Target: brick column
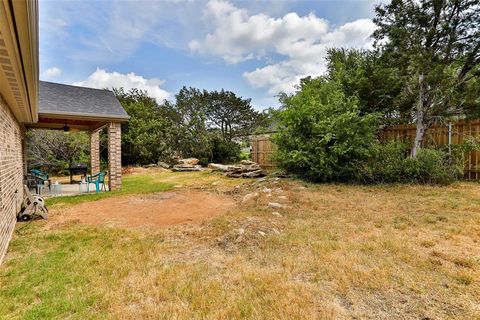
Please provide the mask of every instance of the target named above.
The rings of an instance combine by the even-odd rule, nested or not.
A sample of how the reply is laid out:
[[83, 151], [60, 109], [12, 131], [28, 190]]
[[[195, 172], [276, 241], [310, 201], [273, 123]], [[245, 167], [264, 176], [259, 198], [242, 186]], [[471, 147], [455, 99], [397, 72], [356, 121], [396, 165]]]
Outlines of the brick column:
[[90, 133], [90, 152], [91, 170], [91, 174], [95, 174], [99, 172], [100, 170], [100, 130], [95, 130]]
[[113, 191], [121, 189], [121, 130], [121, 124], [117, 122], [110, 122], [108, 125], [108, 156], [109, 178], [109, 190]]

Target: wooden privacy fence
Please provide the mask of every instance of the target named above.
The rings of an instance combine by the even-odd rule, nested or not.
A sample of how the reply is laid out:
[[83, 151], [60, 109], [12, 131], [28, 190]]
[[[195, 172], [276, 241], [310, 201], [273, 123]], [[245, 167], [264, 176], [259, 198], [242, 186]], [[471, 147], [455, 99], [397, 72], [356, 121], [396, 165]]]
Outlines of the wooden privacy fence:
[[[461, 144], [468, 138], [473, 138], [478, 140], [480, 137], [480, 120], [473, 121], [463, 121], [453, 122], [446, 124], [439, 124], [431, 126], [427, 131], [422, 144], [424, 146], [436, 146], [452, 144], [452, 145]], [[416, 125], [395, 125], [384, 128], [379, 137], [381, 141], [398, 140], [410, 142], [414, 140], [416, 131]], [[472, 151], [465, 155], [465, 160], [464, 175], [465, 179], [469, 179], [476, 180], [480, 179], [480, 151]]]
[[267, 169], [271, 168], [275, 168], [275, 165], [272, 159], [273, 154], [276, 150], [276, 144], [272, 143], [269, 136], [255, 136], [251, 138], [251, 145], [252, 151], [251, 149], [252, 161], [257, 163], [262, 167]]
[[[434, 125], [428, 129], [423, 142], [423, 146], [435, 146], [453, 144], [461, 144], [468, 138], [474, 138], [480, 141], [480, 119], [473, 121], [463, 121], [453, 122], [449, 124], [440, 124]], [[276, 146], [271, 141], [269, 135], [252, 137], [251, 142], [252, 152], [251, 150], [252, 160], [256, 162], [265, 168], [273, 168], [276, 166], [272, 160], [273, 153], [276, 151]], [[413, 141], [416, 129], [416, 125], [395, 125], [387, 127], [380, 133], [379, 138], [382, 141], [396, 140], [407, 141]], [[465, 179], [480, 180], [480, 151], [473, 151], [465, 155], [465, 162], [464, 175]]]

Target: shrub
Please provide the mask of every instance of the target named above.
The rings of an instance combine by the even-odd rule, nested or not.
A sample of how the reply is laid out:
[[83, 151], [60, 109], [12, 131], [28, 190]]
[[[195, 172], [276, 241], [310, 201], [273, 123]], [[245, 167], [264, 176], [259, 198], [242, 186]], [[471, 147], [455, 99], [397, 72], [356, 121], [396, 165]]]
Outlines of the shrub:
[[442, 148], [438, 149], [424, 148], [420, 149], [416, 159], [410, 156], [408, 150], [408, 146], [400, 142], [393, 141], [383, 145], [378, 145], [375, 151], [375, 155], [364, 165], [363, 169], [359, 171], [359, 181], [370, 183], [392, 183], [396, 182], [407, 183], [440, 184], [447, 184], [455, 181], [462, 177], [463, 173], [463, 157], [464, 151], [462, 146], [454, 146], [450, 152], [446, 149]]
[[214, 135], [211, 141], [211, 150], [212, 154], [211, 155], [210, 162], [219, 163], [230, 163], [238, 161], [240, 159], [241, 149], [240, 145], [236, 142], [225, 139], [219, 135]]
[[309, 180], [321, 182], [332, 181], [347, 181], [354, 180], [358, 174], [358, 170], [366, 160], [372, 156], [376, 145], [377, 115], [373, 114], [361, 114], [358, 105], [358, 100], [354, 97], [346, 97], [337, 83], [329, 82], [322, 78], [302, 80], [298, 93], [284, 99], [284, 109], [279, 115], [279, 119], [281, 131], [273, 137], [278, 147], [278, 151], [275, 159], [281, 168]]

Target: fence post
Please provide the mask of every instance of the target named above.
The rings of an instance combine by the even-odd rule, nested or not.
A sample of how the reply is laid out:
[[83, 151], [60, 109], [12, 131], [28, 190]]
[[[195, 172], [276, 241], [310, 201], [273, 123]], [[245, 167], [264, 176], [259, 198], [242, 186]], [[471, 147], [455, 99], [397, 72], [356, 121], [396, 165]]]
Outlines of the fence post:
[[448, 124], [448, 146], [449, 154], [451, 154], [451, 150], [452, 136], [452, 124], [450, 121]]

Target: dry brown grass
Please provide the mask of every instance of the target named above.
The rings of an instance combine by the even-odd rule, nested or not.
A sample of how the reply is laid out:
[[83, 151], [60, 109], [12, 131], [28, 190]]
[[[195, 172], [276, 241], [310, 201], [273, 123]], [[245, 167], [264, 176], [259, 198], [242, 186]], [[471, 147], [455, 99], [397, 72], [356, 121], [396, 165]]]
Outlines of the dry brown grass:
[[[187, 188], [206, 188], [229, 194], [239, 201], [238, 208], [221, 217], [200, 225], [185, 225], [161, 229], [148, 228], [124, 230], [67, 225], [53, 230], [44, 225], [17, 236], [10, 252], [10, 259], [0, 276], [0, 313], [8, 317], [50, 318], [48, 316], [79, 318], [158, 319], [281, 319], [480, 319], [480, 185], [473, 183], [461, 183], [445, 187], [399, 185], [395, 186], [309, 185], [290, 180], [253, 182], [245, 180], [228, 180], [218, 175], [157, 173], [159, 182], [167, 180]], [[42, 296], [46, 286], [65, 281], [54, 273], [56, 262], [71, 269], [65, 279], [77, 279], [55, 299]], [[243, 194], [253, 191], [261, 191], [264, 186], [272, 189], [281, 188], [284, 192], [269, 197], [261, 192], [261, 197], [246, 205], [239, 204]], [[15, 295], [14, 281], [22, 282], [36, 293], [31, 299]], [[44, 271], [44, 276], [36, 278], [13, 270], [31, 270], [27, 267]], [[288, 208], [274, 211], [266, 206], [269, 201], [282, 201]], [[62, 298], [77, 301], [82, 307], [75, 308], [55, 303]], [[65, 253], [59, 260], [42, 258], [57, 252], [60, 247]], [[28, 241], [36, 241], [37, 245], [33, 253], [26, 249]], [[42, 305], [52, 307], [49, 313], [41, 309]], [[243, 183], [239, 191], [233, 186]], [[273, 215], [273, 211], [280, 212], [281, 216]]]

